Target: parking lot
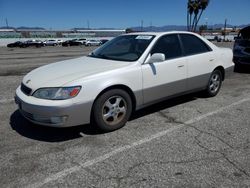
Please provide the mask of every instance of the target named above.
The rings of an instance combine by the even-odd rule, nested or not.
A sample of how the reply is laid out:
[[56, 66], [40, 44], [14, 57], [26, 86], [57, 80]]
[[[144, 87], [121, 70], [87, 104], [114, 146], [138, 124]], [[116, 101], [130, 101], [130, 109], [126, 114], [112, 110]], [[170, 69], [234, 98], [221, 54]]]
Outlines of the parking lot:
[[[125, 127], [114, 132], [104, 134], [96, 130], [90, 125], [85, 125], [69, 128], [59, 129], [34, 125], [23, 118], [18, 111], [13, 99], [17, 87], [25, 74], [36, 67], [57, 61], [86, 55], [96, 47], [63, 47], [58, 46], [54, 47], [30, 48], [12, 48], [0, 47], [0, 160], [0, 187], [133, 187], [250, 187], [250, 69], [234, 73], [231, 77], [224, 81], [220, 92], [215, 98], [206, 98], [199, 93], [190, 94], [150, 106], [135, 113]], [[232, 47], [232, 43], [218, 43], [219, 46]]]

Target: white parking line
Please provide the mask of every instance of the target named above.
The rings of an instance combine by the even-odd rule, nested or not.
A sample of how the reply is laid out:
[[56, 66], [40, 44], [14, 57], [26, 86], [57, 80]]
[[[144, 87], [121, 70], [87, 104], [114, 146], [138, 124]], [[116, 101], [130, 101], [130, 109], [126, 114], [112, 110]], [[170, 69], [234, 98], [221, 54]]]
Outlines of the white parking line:
[[0, 99], [0, 104], [4, 104], [13, 102], [15, 100], [13, 99]]
[[91, 160], [85, 162], [81, 162], [77, 165], [70, 168], [65, 169], [57, 173], [53, 174], [45, 179], [36, 183], [28, 185], [28, 187], [32, 188], [36, 187], [40, 187], [50, 182], [55, 181], [70, 174], [80, 170], [82, 169], [93, 165], [104, 161], [118, 154], [123, 152], [141, 145], [152, 141], [167, 135], [168, 134], [174, 131], [184, 127], [187, 125], [189, 125], [197, 122], [208, 117], [219, 113], [234, 106], [241, 104], [245, 102], [250, 101], [250, 98], [246, 98], [231, 104], [227, 106], [219, 108], [219, 109], [212, 112], [207, 113], [198, 117], [191, 119], [185, 122], [167, 130], [160, 132], [145, 138], [138, 141], [125, 146], [120, 147], [106, 154]]

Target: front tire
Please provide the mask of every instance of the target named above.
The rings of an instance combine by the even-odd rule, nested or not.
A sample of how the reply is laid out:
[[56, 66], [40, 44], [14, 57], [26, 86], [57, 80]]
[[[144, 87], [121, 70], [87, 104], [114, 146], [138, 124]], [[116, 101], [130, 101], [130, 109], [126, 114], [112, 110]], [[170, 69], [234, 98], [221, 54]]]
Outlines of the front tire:
[[208, 97], [213, 97], [217, 95], [221, 87], [222, 83], [222, 74], [220, 70], [216, 70], [214, 71], [213, 71], [209, 79], [209, 81], [206, 89], [205, 92]]
[[132, 110], [132, 103], [131, 99], [129, 95], [126, 91], [119, 89], [114, 89], [106, 92], [99, 97], [98, 97], [93, 106], [92, 113], [93, 120], [95, 125], [103, 131], [107, 132], [116, 130], [124, 126], [128, 120], [131, 114]]

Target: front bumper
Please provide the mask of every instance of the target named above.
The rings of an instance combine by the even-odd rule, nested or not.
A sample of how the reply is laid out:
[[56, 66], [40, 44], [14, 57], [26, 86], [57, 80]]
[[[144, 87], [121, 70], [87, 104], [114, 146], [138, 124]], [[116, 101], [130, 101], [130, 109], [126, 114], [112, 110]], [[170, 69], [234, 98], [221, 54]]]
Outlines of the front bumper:
[[30, 121], [36, 124], [55, 127], [67, 127], [90, 123], [90, 117], [92, 105], [92, 102], [88, 102], [76, 103], [71, 99], [65, 100], [49, 100], [39, 99], [32, 96], [28, 96], [23, 93], [19, 86], [16, 91], [15, 102], [18, 104], [19, 110], [24, 117]]

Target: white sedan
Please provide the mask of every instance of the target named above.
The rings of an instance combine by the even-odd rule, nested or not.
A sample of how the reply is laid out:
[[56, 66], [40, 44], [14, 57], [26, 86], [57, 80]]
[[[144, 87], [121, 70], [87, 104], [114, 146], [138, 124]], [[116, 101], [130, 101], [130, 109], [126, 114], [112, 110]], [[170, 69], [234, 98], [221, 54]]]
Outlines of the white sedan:
[[100, 40], [96, 40], [92, 39], [93, 40], [86, 40], [85, 45], [86, 46], [100, 46], [101, 45], [101, 41]]
[[59, 44], [58, 40], [52, 39], [48, 40], [45, 40], [44, 43], [46, 46], [55, 46]]
[[232, 61], [232, 50], [224, 48], [219, 48], [207, 40], [197, 34], [186, 32], [166, 32], [162, 33], [133, 33], [120, 36], [106, 43], [94, 51], [88, 56], [75, 59], [67, 60], [43, 66], [32, 71], [23, 78], [22, 83], [16, 90], [16, 101], [23, 116], [34, 123], [48, 126], [61, 127], [72, 126], [90, 123], [97, 126], [104, 131], [111, 131], [120, 128], [126, 124], [132, 112], [157, 102], [179, 95], [196, 91], [203, 90], [210, 97], [217, 95], [220, 89], [223, 80], [229, 73], [233, 71], [234, 64]]

